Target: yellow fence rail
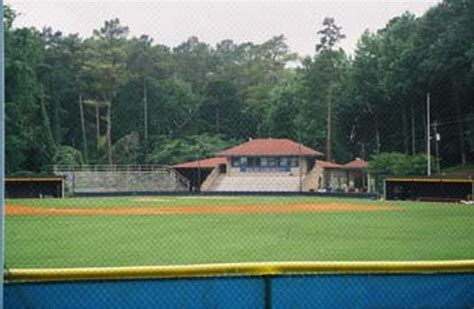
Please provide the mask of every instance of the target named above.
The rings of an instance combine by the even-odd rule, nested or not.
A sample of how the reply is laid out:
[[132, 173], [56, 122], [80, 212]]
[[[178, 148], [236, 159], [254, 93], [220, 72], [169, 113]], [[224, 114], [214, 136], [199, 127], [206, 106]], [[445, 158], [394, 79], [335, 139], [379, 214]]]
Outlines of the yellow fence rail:
[[43, 282], [97, 280], [113, 280], [158, 278], [186, 278], [220, 276], [267, 276], [297, 274], [361, 274], [365, 273], [388, 274], [393, 274], [457, 272], [474, 272], [474, 260], [457, 260], [453, 261], [390, 261], [368, 262], [285, 262], [251, 263], [200, 264], [194, 265], [162, 266], [120, 267], [82, 268], [59, 268], [37, 269], [11, 269], [5, 270], [5, 283], [20, 282]]

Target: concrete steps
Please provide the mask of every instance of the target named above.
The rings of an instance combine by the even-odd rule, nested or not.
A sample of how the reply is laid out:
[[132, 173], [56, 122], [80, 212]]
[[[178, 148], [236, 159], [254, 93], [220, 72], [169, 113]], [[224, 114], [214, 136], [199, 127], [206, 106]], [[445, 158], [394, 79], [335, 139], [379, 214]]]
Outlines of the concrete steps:
[[209, 190], [209, 191], [224, 192], [296, 192], [300, 191], [300, 178], [293, 176], [266, 176], [260, 175], [255, 177], [251, 176], [231, 176], [221, 175], [216, 178]]

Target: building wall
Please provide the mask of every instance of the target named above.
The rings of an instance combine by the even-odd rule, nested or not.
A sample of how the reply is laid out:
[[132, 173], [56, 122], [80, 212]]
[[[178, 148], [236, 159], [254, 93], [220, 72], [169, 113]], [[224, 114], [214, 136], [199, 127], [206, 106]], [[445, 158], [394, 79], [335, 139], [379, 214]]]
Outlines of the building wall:
[[308, 172], [305, 176], [303, 184], [303, 191], [309, 192], [312, 191], [316, 191], [320, 189], [324, 188], [324, 169], [316, 162], [316, 163], [312, 170]]

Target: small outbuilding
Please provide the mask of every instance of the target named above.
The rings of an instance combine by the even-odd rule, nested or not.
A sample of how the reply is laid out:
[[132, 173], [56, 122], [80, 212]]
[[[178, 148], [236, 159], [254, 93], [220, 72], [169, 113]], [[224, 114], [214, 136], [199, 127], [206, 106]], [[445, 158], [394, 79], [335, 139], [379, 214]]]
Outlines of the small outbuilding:
[[361, 193], [359, 192], [369, 193], [373, 191], [374, 186], [374, 182], [368, 170], [368, 164], [369, 163], [357, 157], [356, 159], [345, 164], [339, 164], [332, 162], [318, 160], [317, 165], [318, 191], [341, 192], [350, 192]]

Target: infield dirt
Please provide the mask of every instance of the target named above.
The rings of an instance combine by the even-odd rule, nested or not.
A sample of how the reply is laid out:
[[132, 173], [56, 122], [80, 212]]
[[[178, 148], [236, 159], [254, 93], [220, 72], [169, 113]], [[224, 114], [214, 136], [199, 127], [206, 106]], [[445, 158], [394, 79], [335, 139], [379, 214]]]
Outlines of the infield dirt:
[[242, 214], [247, 213], [287, 213], [310, 212], [360, 212], [397, 210], [398, 208], [393, 206], [371, 205], [344, 203], [303, 203], [301, 204], [279, 205], [258, 204], [254, 205], [232, 206], [221, 206], [223, 205], [207, 206], [167, 207], [141, 207], [119, 208], [98, 208], [94, 209], [74, 208], [45, 208], [17, 205], [7, 205], [6, 210], [6, 215], [31, 216], [70, 215], [157, 215], [180, 214], [227, 214], [238, 213]]

